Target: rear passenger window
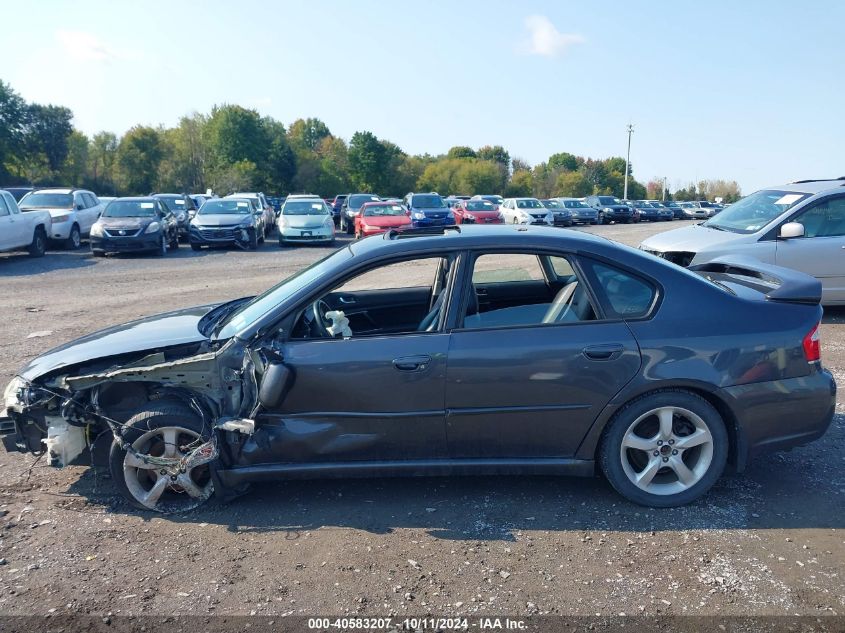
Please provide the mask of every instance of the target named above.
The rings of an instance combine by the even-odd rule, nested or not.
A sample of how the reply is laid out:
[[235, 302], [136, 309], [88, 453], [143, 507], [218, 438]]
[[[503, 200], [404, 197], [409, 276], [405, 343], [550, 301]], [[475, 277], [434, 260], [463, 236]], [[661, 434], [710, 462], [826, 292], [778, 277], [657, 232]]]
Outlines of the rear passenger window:
[[629, 273], [607, 265], [589, 260], [583, 260], [584, 265], [592, 270], [598, 283], [596, 290], [605, 306], [608, 318], [635, 318], [645, 316], [650, 310], [654, 302], [656, 291], [654, 287], [644, 280]]
[[537, 255], [531, 254], [486, 254], [478, 257], [475, 262], [472, 281], [476, 284], [500, 283], [524, 281], [543, 281], [544, 277]]

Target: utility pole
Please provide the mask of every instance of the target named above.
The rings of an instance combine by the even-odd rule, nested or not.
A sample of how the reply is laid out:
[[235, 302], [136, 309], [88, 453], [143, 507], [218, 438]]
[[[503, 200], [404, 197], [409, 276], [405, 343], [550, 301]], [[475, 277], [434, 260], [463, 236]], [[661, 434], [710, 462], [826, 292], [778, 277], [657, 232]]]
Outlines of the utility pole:
[[634, 130], [633, 124], [629, 123], [627, 127], [628, 137], [628, 145], [626, 161], [624, 180], [624, 188], [623, 199], [627, 200], [628, 196], [628, 176], [629, 172], [630, 156], [631, 136]]
[[666, 188], [667, 178], [665, 177], [664, 176], [663, 181], [662, 201], [665, 202], [666, 198]]

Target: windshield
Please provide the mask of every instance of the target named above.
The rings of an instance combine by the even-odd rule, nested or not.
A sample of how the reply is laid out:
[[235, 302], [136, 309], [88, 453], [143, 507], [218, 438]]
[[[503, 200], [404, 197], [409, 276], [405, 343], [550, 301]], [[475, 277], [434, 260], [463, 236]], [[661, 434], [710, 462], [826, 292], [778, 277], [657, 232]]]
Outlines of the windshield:
[[125, 200], [116, 200], [109, 203], [101, 217], [123, 218], [128, 217], [153, 217], [155, 214], [155, 204], [151, 201]]
[[495, 204], [500, 205], [504, 200], [501, 196], [495, 195], [484, 195], [479, 197], [492, 202]]
[[598, 199], [600, 204], [607, 205], [617, 205], [622, 204], [621, 200], [615, 197], [609, 196], [599, 196]]
[[583, 202], [579, 201], [564, 201], [564, 206], [568, 208], [589, 208]]
[[543, 205], [536, 199], [518, 199], [516, 202], [517, 208], [524, 209], [544, 209]]
[[369, 205], [364, 208], [363, 215], [367, 217], [376, 216], [405, 216], [405, 211], [403, 207], [397, 204], [389, 204], [387, 205]]
[[253, 299], [236, 310], [216, 327], [217, 338], [223, 339], [233, 337], [240, 331], [251, 325], [294, 294], [318, 281], [329, 271], [336, 266], [334, 261], [345, 262], [352, 257], [348, 249], [341, 249], [297, 272]]
[[246, 200], [228, 199], [209, 200], [204, 204], [197, 213], [201, 215], [234, 215], [249, 214], [251, 207], [250, 202]]
[[492, 212], [496, 210], [495, 206], [492, 202], [485, 200], [481, 201], [470, 201], [465, 204], [466, 209], [470, 211], [487, 211]]
[[288, 202], [283, 206], [283, 215], [295, 215], [299, 216], [306, 215], [325, 215], [329, 213], [328, 209], [322, 201], [308, 200], [297, 200]]
[[543, 200], [542, 203], [546, 208], [562, 208], [563, 205], [558, 201], [556, 200]]
[[60, 193], [31, 193], [24, 196], [19, 205], [21, 209], [28, 208], [73, 208], [73, 198], [72, 194]]
[[175, 196], [155, 196], [170, 212], [177, 211], [185, 211], [185, 201], [182, 197], [173, 195]]
[[433, 209], [440, 208], [444, 208], [445, 204], [440, 196], [436, 194], [420, 194], [418, 195], [414, 195], [412, 201], [412, 206], [419, 208]]
[[756, 232], [774, 220], [796, 204], [812, 195], [808, 193], [773, 190], [761, 190], [743, 198], [704, 223], [704, 226], [727, 231], [746, 234]]
[[347, 205], [349, 208], [358, 209], [365, 203], [370, 202], [380, 202], [380, 197], [370, 194], [358, 194], [349, 196]]

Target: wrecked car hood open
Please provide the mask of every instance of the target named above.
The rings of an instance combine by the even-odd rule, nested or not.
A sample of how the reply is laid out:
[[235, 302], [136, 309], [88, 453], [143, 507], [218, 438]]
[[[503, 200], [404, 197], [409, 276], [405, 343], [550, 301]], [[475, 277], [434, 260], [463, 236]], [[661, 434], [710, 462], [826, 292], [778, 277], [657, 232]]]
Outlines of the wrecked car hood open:
[[36, 358], [19, 372], [24, 379], [33, 380], [57, 369], [95, 359], [177, 345], [201, 342], [207, 338], [197, 328], [201, 318], [217, 306], [205, 305], [162, 314], [111, 327], [75, 340], [53, 349]]

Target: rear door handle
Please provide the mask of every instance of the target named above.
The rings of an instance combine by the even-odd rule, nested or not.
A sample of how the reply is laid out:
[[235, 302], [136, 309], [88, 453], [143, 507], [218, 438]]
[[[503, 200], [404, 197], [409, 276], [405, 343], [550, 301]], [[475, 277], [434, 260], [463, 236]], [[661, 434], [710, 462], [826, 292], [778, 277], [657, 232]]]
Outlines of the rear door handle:
[[582, 350], [584, 355], [591, 360], [614, 360], [620, 357], [624, 350], [624, 346], [620, 344], [602, 344], [598, 345], [587, 346]]
[[355, 298], [353, 297], [348, 298], [346, 297], [341, 296], [338, 301], [342, 304], [346, 305], [355, 304], [356, 302]]
[[410, 372], [422, 371], [425, 370], [432, 359], [429, 355], [417, 355], [398, 358], [393, 360], [393, 367], [399, 371]]

